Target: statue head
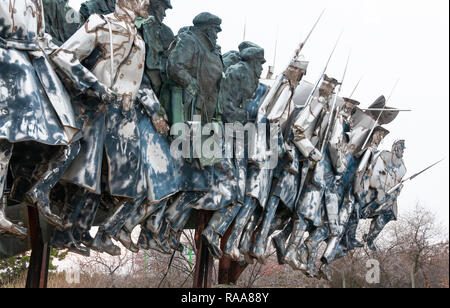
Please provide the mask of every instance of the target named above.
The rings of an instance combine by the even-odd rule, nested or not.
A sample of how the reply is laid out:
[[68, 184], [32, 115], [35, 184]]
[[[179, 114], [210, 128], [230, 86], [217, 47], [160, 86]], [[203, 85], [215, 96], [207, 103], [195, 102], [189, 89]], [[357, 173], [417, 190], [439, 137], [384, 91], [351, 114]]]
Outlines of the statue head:
[[284, 75], [289, 81], [292, 87], [297, 87], [298, 84], [306, 73], [308, 68], [309, 62], [305, 61], [293, 60], [290, 64], [288, 68], [284, 73]]
[[335, 78], [331, 78], [326, 75], [325, 75], [322, 83], [319, 90], [319, 95], [324, 98], [327, 99], [333, 94], [335, 89], [339, 84], [339, 83]]
[[402, 159], [404, 154], [405, 148], [406, 150], [405, 144], [405, 140], [399, 140], [393, 143], [392, 151], [395, 155], [397, 158]]
[[117, 0], [116, 5], [116, 7], [125, 8], [129, 10], [130, 10], [136, 14], [136, 16], [139, 16], [143, 18], [148, 18], [149, 16], [149, 12], [150, 0]]
[[151, 0], [150, 3], [149, 9], [149, 13], [152, 17], [153, 15], [159, 23], [162, 23], [164, 19], [166, 16], [166, 10], [168, 9], [172, 9], [172, 6], [170, 0]]
[[369, 144], [370, 144], [372, 148], [378, 148], [378, 147], [386, 136], [390, 133], [390, 132], [381, 126], [377, 126], [374, 130], [371, 137]]
[[204, 12], [196, 16], [193, 21], [194, 28], [200, 30], [209, 40], [213, 46], [216, 46], [218, 35], [222, 30], [221, 27], [222, 20], [218, 17], [208, 12]]
[[240, 57], [243, 61], [247, 62], [254, 71], [255, 75], [258, 79], [260, 78], [263, 70], [263, 64], [267, 62], [264, 57], [264, 49], [253, 43], [248, 42], [244, 42], [239, 45], [240, 53]]
[[227, 69], [231, 66], [237, 64], [241, 59], [238, 51], [229, 51], [223, 55], [223, 61], [225, 68], [226, 69]]
[[344, 100], [344, 104], [341, 109], [343, 113], [349, 116], [350, 116], [354, 113], [356, 109], [360, 104], [358, 101], [348, 98], [343, 98]]

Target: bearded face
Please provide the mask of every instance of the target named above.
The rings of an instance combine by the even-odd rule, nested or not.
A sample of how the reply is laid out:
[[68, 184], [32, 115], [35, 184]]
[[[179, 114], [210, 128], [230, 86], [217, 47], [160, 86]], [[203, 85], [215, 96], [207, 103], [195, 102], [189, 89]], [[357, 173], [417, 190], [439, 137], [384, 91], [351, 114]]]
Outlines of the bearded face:
[[404, 155], [404, 152], [406, 148], [404, 144], [404, 142], [397, 142], [393, 147], [393, 151], [397, 158], [402, 159]]
[[167, 9], [165, 5], [159, 0], [154, 0], [150, 2], [149, 10], [149, 14], [155, 17], [158, 22], [160, 23], [164, 22], [163, 21], [166, 16], [166, 11]]

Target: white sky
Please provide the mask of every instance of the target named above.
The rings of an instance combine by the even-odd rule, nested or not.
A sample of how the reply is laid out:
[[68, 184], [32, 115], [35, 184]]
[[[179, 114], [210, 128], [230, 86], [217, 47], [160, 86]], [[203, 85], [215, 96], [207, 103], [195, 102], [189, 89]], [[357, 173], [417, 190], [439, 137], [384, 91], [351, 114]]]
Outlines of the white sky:
[[[443, 224], [448, 228], [449, 224], [449, 85], [449, 2], [444, 0], [273, 0], [172, 0], [173, 10], [169, 10], [165, 22], [176, 34], [180, 27], [190, 25], [198, 13], [208, 11], [222, 18], [223, 22], [219, 40], [223, 53], [236, 48], [243, 39], [244, 27], [246, 22], [246, 39], [265, 47], [268, 65], [273, 65], [275, 42], [278, 36], [278, 45], [276, 57], [276, 70], [278, 74], [287, 65], [297, 45], [306, 35], [323, 9], [327, 10], [321, 22], [305, 48], [303, 53], [310, 64], [307, 80], [313, 82], [317, 79], [340, 32], [345, 30], [327, 74], [340, 79], [350, 50], [352, 57], [342, 95], [349, 95], [360, 78], [364, 78], [354, 97], [362, 103], [362, 107], [367, 107], [382, 94], [388, 97], [396, 81], [400, 78], [400, 82], [389, 103], [393, 107], [414, 110], [410, 113], [402, 113], [395, 122], [387, 126], [391, 132], [381, 147], [389, 150], [394, 140], [405, 139], [407, 148], [404, 159], [410, 175], [445, 157], [444, 162], [405, 186], [399, 201], [400, 212], [414, 207], [417, 202], [436, 213]], [[82, 0], [70, 0], [71, 4], [77, 9]]]

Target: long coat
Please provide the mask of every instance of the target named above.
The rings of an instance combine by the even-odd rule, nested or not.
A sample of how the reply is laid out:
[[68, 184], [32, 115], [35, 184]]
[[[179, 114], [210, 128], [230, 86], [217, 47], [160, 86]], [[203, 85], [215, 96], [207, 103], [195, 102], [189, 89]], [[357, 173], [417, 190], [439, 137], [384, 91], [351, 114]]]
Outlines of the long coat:
[[16, 1], [8, 0], [1, 0], [0, 5], [0, 139], [5, 139], [11, 142], [34, 141], [49, 145], [66, 145], [80, 137], [80, 130], [76, 124], [74, 112], [69, 95], [47, 59], [47, 53], [52, 51], [51, 37], [44, 34], [45, 24], [43, 18], [42, 4], [41, 0]]
[[[85, 91], [98, 81], [111, 88], [119, 95], [119, 101], [108, 106], [104, 105], [96, 98], [89, 98], [77, 105], [79, 117], [83, 123], [83, 137], [80, 153], [63, 177], [64, 181], [76, 184], [96, 193], [100, 194], [102, 190], [102, 165], [107, 166], [108, 172], [106, 189], [113, 195], [121, 197], [135, 198], [143, 193], [145, 187], [140, 151], [140, 135], [137, 117], [133, 104], [139, 90], [144, 70], [145, 52], [145, 43], [138, 34], [133, 20], [127, 18], [134, 15], [131, 11], [124, 12], [121, 7], [116, 7], [116, 13], [108, 15], [92, 15], [82, 27], [52, 55], [53, 62], [68, 76], [78, 89]], [[111, 39], [108, 22], [111, 26], [114, 54], [112, 58], [110, 44]], [[111, 67], [111, 59], [115, 62]], [[104, 162], [104, 152], [107, 159]]]

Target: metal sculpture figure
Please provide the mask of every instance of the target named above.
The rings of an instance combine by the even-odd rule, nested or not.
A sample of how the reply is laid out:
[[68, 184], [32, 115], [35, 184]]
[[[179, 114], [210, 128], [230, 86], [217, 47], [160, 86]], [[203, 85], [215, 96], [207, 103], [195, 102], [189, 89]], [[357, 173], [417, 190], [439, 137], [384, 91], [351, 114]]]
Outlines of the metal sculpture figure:
[[158, 98], [160, 95], [162, 85], [166, 83], [167, 79], [167, 74], [166, 70], [169, 46], [175, 39], [174, 34], [170, 28], [163, 23], [163, 21], [166, 15], [165, 11], [173, 8], [169, 0], [156, 0], [150, 2], [149, 12], [150, 18], [143, 20], [138, 19], [137, 23], [142, 33], [142, 37], [146, 43], [147, 52], [146, 59], [146, 74], [151, 82], [151, 86]]
[[[221, 84], [221, 90], [219, 96], [219, 103], [222, 107], [224, 111], [223, 121], [227, 123], [239, 123], [245, 125], [248, 120], [247, 102], [250, 101], [257, 89], [262, 72], [262, 66], [265, 62], [264, 55], [264, 50], [255, 44], [248, 42], [244, 42], [239, 46], [240, 52], [239, 56], [241, 60], [236, 64], [229, 67]], [[238, 180], [238, 190], [233, 197], [234, 200], [227, 200], [231, 205], [218, 210], [212, 217], [208, 226], [203, 232], [203, 234], [209, 245], [209, 249], [214, 256], [218, 258], [222, 256], [219, 239], [224, 236], [244, 202], [247, 176], [247, 161], [245, 153], [245, 135], [241, 136], [235, 136], [233, 131], [233, 135], [229, 137], [233, 140], [234, 148], [233, 152], [235, 175]], [[236, 138], [244, 138], [239, 141]]]
[[[51, 212], [49, 196], [52, 189], [78, 153], [79, 147], [77, 140], [81, 137], [79, 127], [75, 120], [75, 116], [69, 96], [47, 59], [47, 55], [53, 51], [55, 47], [51, 42], [51, 37], [44, 33], [45, 25], [42, 0], [23, 0], [21, 1], [1, 1], [0, 6], [0, 65], [1, 69], [0, 88], [0, 101], [2, 113], [0, 120], [0, 140], [2, 153], [1, 158], [0, 190], [2, 199], [7, 177], [9, 163], [13, 154], [14, 144], [29, 142], [40, 144], [40, 151], [48, 151], [52, 153], [50, 160], [40, 160], [33, 163], [37, 165], [32, 173], [24, 174], [13, 174], [14, 179], [13, 190], [26, 192], [27, 197], [31, 203], [37, 205], [40, 213], [48, 221], [58, 227], [62, 227], [62, 219]], [[20, 236], [25, 236], [24, 229], [10, 224], [4, 216], [2, 208], [1, 221], [1, 228]], [[24, 198], [17, 192], [13, 194], [18, 198]]]
[[[140, 152], [140, 135], [134, 102], [139, 90], [144, 70], [145, 50], [145, 43], [138, 34], [134, 23], [137, 16], [148, 17], [149, 0], [124, 1], [118, 0], [114, 13], [107, 15], [92, 15], [82, 27], [51, 56], [53, 61], [71, 80], [76, 87], [83, 91], [92, 90], [101, 100], [88, 98], [80, 104], [80, 115], [84, 117], [82, 148], [80, 153], [63, 178], [67, 182], [75, 184], [86, 192], [79, 197], [89, 196], [89, 192], [95, 194], [93, 204], [82, 205], [82, 209], [74, 212], [89, 213], [91, 223], [99, 205], [99, 197], [102, 192], [102, 165], [107, 164], [106, 190], [113, 196], [131, 199], [135, 201], [123, 203], [101, 228], [95, 239], [90, 243], [90, 247], [116, 255], [120, 253], [120, 249], [112, 243], [111, 239], [121, 228], [130, 209], [140, 205], [143, 200], [135, 200], [142, 197], [145, 187]], [[79, 204], [79, 200], [74, 200], [74, 204]], [[68, 233], [73, 226], [69, 224]], [[107, 160], [103, 160], [105, 154]]]

